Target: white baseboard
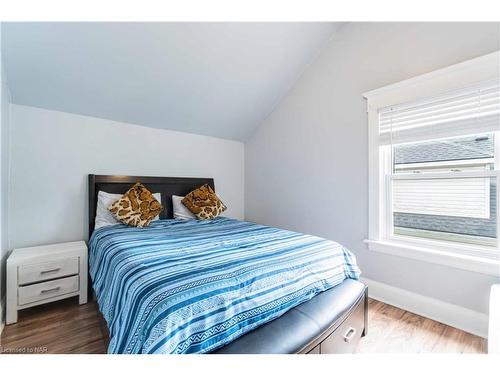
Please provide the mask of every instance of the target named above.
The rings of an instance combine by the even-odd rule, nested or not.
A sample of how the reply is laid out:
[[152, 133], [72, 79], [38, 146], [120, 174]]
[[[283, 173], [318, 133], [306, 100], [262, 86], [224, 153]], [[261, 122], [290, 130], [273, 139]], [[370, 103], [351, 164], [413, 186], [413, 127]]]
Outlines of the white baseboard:
[[488, 337], [488, 315], [456, 305], [445, 302], [376, 281], [361, 277], [361, 281], [367, 285], [369, 297], [425, 317], [465, 331], [484, 338]]
[[5, 304], [5, 296], [4, 298], [0, 299], [0, 336], [2, 332], [5, 324], [3, 313]]

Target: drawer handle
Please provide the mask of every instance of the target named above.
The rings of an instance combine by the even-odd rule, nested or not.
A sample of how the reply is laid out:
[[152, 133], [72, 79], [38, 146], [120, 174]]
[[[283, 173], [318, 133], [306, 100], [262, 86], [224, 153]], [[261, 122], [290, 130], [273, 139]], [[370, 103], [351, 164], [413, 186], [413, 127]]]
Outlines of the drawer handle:
[[352, 327], [349, 327], [348, 331], [345, 333], [343, 337], [345, 342], [348, 343], [350, 342], [355, 335], [356, 331], [356, 329]]
[[61, 287], [57, 287], [53, 288], [44, 290], [41, 290], [40, 294], [44, 294], [57, 291], [61, 289]]
[[60, 271], [61, 268], [60, 267], [58, 268], [53, 268], [55, 269], [41, 271], [40, 274], [46, 274], [55, 272]]

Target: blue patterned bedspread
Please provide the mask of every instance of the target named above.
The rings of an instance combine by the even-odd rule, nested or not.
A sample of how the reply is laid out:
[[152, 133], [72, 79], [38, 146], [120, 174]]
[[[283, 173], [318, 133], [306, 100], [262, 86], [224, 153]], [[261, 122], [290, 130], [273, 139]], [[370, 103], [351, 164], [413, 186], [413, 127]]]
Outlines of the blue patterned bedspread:
[[90, 254], [90, 272], [99, 307], [107, 322], [110, 335], [109, 353], [202, 353], [214, 350], [263, 324], [280, 316], [290, 309], [312, 298], [319, 293], [335, 286], [347, 278], [357, 279], [360, 273], [354, 255], [337, 243], [317, 237], [227, 218], [203, 221], [189, 220], [155, 220], [146, 228], [132, 228], [121, 224], [100, 228], [94, 232], [89, 242]]

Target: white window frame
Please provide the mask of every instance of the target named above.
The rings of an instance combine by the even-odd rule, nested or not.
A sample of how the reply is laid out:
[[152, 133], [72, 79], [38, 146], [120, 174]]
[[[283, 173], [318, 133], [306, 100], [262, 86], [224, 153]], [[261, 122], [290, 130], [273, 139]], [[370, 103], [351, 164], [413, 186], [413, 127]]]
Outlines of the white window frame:
[[[438, 70], [397, 83], [364, 93], [367, 103], [369, 146], [368, 154], [369, 176], [369, 238], [365, 240], [370, 250], [425, 261], [496, 276], [500, 276], [500, 258], [497, 239], [497, 248], [412, 237], [393, 235], [392, 230], [392, 213], [389, 209], [392, 195], [390, 189], [390, 179], [424, 177], [416, 176], [395, 175], [386, 170], [392, 164], [386, 159], [391, 157], [391, 152], [383, 152], [379, 142], [379, 110], [391, 106], [424, 99], [492, 80], [500, 80], [500, 50], [493, 53]], [[500, 186], [500, 158], [496, 157], [495, 171], [461, 172], [439, 173], [434, 176], [428, 172], [425, 177], [437, 178], [491, 177], [497, 179], [497, 187]], [[496, 135], [495, 140], [496, 155], [500, 155], [500, 141]], [[499, 210], [497, 208], [497, 234], [500, 234]], [[500, 188], [497, 188], [497, 206], [500, 201]], [[449, 137], [463, 135], [449, 133]], [[387, 175], [386, 182], [380, 177]]]

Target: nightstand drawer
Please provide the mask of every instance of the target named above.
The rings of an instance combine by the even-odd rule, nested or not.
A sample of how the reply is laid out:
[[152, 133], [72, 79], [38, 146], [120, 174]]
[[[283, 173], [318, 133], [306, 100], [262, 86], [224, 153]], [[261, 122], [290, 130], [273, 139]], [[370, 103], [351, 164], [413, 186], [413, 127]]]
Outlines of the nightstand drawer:
[[18, 288], [18, 304], [21, 305], [27, 304], [62, 295], [78, 291], [79, 289], [79, 275], [66, 278], [44, 282]]
[[79, 261], [77, 257], [73, 258], [70, 258], [35, 264], [24, 265], [18, 266], [18, 284], [22, 285], [65, 276], [78, 274], [79, 270]]

